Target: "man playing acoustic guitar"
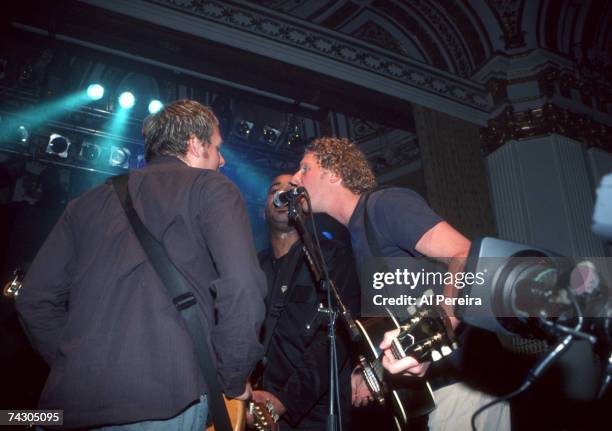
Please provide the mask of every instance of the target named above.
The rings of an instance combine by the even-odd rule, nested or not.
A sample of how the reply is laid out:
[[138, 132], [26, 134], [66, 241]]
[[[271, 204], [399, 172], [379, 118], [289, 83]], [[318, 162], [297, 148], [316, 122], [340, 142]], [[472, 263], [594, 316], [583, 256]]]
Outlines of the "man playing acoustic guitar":
[[[208, 412], [207, 386], [194, 352], [194, 343], [164, 284], [142, 248], [110, 182], [86, 192], [69, 204], [29, 269], [16, 304], [31, 342], [50, 366], [51, 370], [40, 399], [39, 408], [64, 410], [64, 427], [92, 428], [112, 426], [112, 430], [203, 430]], [[206, 338], [200, 341], [211, 345], [222, 390], [229, 397], [248, 398], [251, 392], [246, 379], [263, 352], [257, 336], [264, 316], [265, 278], [258, 265], [244, 203], [236, 186], [217, 170], [224, 164], [218, 122], [211, 110], [194, 101], [182, 100], [170, 104], [145, 120], [143, 129], [147, 167], [130, 172], [128, 186], [134, 210], [155, 239], [160, 242], [195, 299], [195, 309]]]
[[[376, 184], [374, 175], [363, 153], [353, 144], [346, 139], [324, 137], [316, 140], [308, 145], [299, 169], [291, 179], [294, 184], [305, 187], [309, 194], [313, 212], [327, 213], [350, 230], [352, 247], [359, 267], [373, 255], [366, 233], [365, 225], [366, 197], [368, 216], [372, 223], [382, 257], [427, 256], [434, 258], [443, 257], [449, 271], [454, 273], [462, 269], [462, 259], [468, 255], [470, 242], [450, 225], [435, 214], [418, 194], [408, 189], [400, 188], [390, 188], [374, 191]], [[461, 383], [454, 383], [446, 386], [439, 385], [434, 393], [438, 401], [437, 408], [429, 415], [429, 427], [433, 430], [451, 429], [464, 430], [470, 429], [470, 417], [474, 410], [492, 398]], [[394, 332], [386, 337], [382, 347], [386, 349], [383, 365], [390, 372], [422, 377], [427, 371], [430, 363], [419, 363], [410, 356], [397, 361], [389, 350], [391, 338], [398, 335]], [[479, 417], [480, 429], [509, 429], [509, 410], [507, 405], [487, 410], [487, 415]], [[362, 390], [356, 391], [354, 403], [360, 406], [370, 397]], [[446, 285], [443, 293], [448, 297], [454, 297], [454, 285]], [[446, 307], [455, 327], [458, 322], [452, 316], [452, 308]], [[359, 383], [354, 381], [354, 388], [364, 388]]]

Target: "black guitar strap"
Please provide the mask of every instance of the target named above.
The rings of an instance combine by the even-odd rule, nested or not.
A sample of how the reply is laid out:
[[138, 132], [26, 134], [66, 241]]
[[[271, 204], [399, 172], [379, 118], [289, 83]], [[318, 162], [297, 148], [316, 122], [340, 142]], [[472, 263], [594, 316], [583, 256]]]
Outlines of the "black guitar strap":
[[208, 392], [207, 396], [209, 409], [216, 431], [231, 431], [230, 421], [225, 405], [215, 366], [206, 340], [207, 338], [196, 310], [196, 298], [187, 286], [183, 277], [169, 258], [164, 247], [151, 233], [143, 223], [134, 208], [128, 188], [128, 175], [112, 177], [112, 183], [133, 230], [150, 262], [165, 286], [174, 304], [184, 321], [192, 339], [196, 356], [208, 387]]
[[373, 192], [368, 192], [366, 195], [364, 205], [364, 214], [365, 230], [366, 236], [370, 250], [373, 256], [378, 257], [384, 257], [381, 249], [380, 244], [376, 236], [374, 227], [371, 219], [369, 216], [368, 205], [370, 197]]
[[[364, 224], [366, 237], [369, 249], [372, 256], [382, 259], [382, 264], [376, 270], [387, 273], [391, 271], [390, 270], [378, 240], [372, 220], [369, 215], [368, 206], [369, 200], [372, 194], [379, 190], [389, 188], [387, 185], [370, 192], [369, 191], [365, 197], [364, 208]], [[388, 293], [386, 287], [384, 289], [385, 293]]]

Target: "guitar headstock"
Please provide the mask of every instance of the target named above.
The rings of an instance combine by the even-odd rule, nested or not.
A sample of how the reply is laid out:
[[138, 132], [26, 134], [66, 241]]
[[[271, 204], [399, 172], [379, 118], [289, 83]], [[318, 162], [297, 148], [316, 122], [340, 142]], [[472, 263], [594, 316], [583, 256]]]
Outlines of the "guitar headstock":
[[391, 348], [393, 353], [396, 358], [400, 359], [407, 356], [414, 356], [419, 362], [428, 361], [437, 361], [451, 354], [458, 346], [455, 334], [449, 319], [445, 312], [441, 307], [432, 305], [419, 308], [411, 317], [400, 325], [400, 333], [397, 338], [393, 340]]
[[279, 416], [276, 412], [274, 406], [270, 400], [267, 400], [265, 404], [251, 401], [248, 408], [250, 413], [254, 418], [253, 428], [259, 431], [278, 431], [279, 427], [278, 422]]
[[3, 295], [12, 299], [15, 299], [19, 294], [22, 287], [22, 281], [25, 275], [24, 271], [19, 268], [14, 270], [11, 278], [4, 286], [3, 291]]

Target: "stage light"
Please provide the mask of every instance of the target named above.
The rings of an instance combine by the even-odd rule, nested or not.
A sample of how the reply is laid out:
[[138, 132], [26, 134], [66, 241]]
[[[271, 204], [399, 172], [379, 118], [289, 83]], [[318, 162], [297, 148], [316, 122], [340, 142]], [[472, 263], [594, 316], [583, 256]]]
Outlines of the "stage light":
[[131, 157], [131, 167], [134, 168], [138, 169], [143, 167], [146, 165], [144, 153], [144, 148], [142, 147], [136, 147]]
[[91, 162], [95, 162], [99, 158], [101, 151], [100, 146], [86, 141], [82, 143], [81, 148], [79, 154], [79, 158], [84, 161]]
[[294, 125], [292, 129], [289, 132], [287, 139], [287, 145], [291, 146], [295, 146], [303, 144], [303, 142], [300, 130], [298, 126]]
[[129, 109], [133, 107], [135, 103], [135, 99], [134, 95], [130, 92], [123, 92], [119, 97], [118, 101], [119, 101], [120, 106], [124, 109]]
[[253, 128], [254, 124], [253, 122], [252, 122], [244, 120], [240, 121], [237, 127], [237, 134], [242, 137], [247, 138], [249, 137]]
[[68, 150], [71, 144], [70, 140], [64, 136], [55, 133], [50, 135], [50, 136], [46, 150], [46, 153], [54, 155], [63, 158], [68, 158]]
[[278, 138], [280, 134], [279, 130], [273, 128], [269, 126], [265, 126], [262, 133], [263, 138], [265, 142], [271, 145], [274, 145]]
[[26, 127], [22, 125], [19, 125], [17, 129], [17, 137], [20, 144], [24, 145], [28, 143], [29, 139], [29, 133]]
[[161, 101], [157, 100], [152, 100], [149, 104], [148, 106], [148, 110], [150, 114], [154, 114], [158, 112], [163, 108], [163, 104]]
[[7, 120], [0, 117], [0, 143], [6, 143], [6, 147], [12, 147], [18, 150], [22, 150], [27, 147], [30, 140], [30, 136], [28, 128], [24, 125], [20, 124], [14, 120]]
[[87, 90], [87, 94], [90, 99], [96, 101], [101, 99], [104, 95], [105, 90], [103, 86], [99, 84], [95, 83], [88, 86]]
[[110, 152], [109, 163], [112, 167], [120, 167], [125, 169], [129, 169], [129, 160], [131, 152], [128, 148], [120, 147], [112, 147]]

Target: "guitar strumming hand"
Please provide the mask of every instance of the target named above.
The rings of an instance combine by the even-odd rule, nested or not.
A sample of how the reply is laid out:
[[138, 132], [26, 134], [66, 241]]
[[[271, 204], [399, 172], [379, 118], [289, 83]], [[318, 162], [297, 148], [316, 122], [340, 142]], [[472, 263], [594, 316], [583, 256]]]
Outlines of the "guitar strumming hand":
[[[419, 308], [400, 323], [391, 310], [386, 309], [389, 317], [381, 317], [355, 322], [362, 333], [363, 341], [360, 346], [359, 365], [355, 370], [351, 380], [353, 392], [353, 405], [361, 406], [373, 401], [392, 411], [393, 417], [399, 429], [404, 429], [408, 426], [410, 419], [430, 413], [435, 407], [435, 401], [431, 388], [424, 375], [429, 365], [429, 361], [436, 362], [449, 355], [458, 347], [452, 326], [445, 312], [441, 307], [428, 307]], [[394, 378], [391, 374], [401, 374], [402, 378]]]
[[364, 379], [363, 375], [363, 371], [361, 365], [356, 366], [351, 375], [352, 405], [356, 407], [361, 407], [365, 406], [374, 399], [373, 395]]

